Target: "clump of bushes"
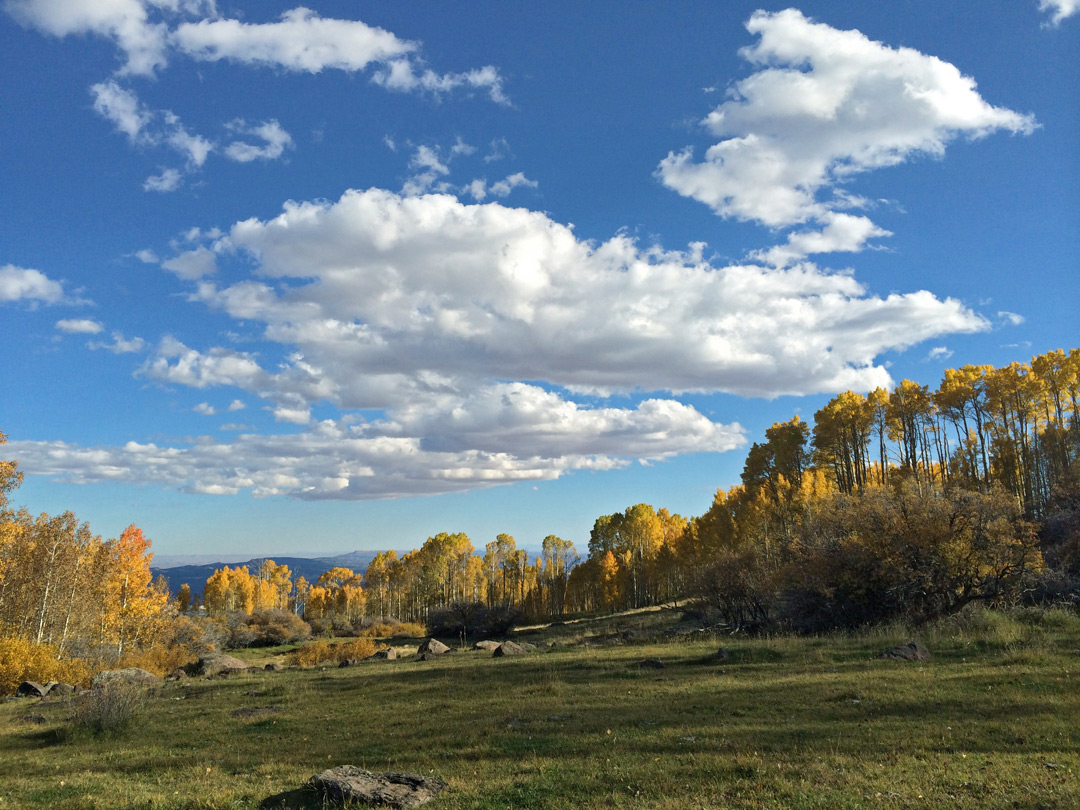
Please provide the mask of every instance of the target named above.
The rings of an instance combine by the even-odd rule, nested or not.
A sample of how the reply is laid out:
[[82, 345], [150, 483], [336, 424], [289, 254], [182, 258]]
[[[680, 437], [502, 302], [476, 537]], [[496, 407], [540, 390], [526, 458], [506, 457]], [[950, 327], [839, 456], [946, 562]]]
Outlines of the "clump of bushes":
[[365, 618], [356, 631], [357, 637], [368, 638], [386, 639], [396, 636], [420, 637], [425, 635], [425, 626], [415, 622], [403, 622], [391, 617], [381, 617], [379, 618]]
[[487, 606], [480, 602], [456, 601], [442, 609], [434, 611], [429, 615], [427, 626], [427, 634], [436, 637], [451, 638], [464, 636], [473, 640], [506, 637], [521, 618], [521, 612], [510, 606]]
[[293, 612], [277, 609], [257, 610], [244, 617], [230, 629], [229, 646], [233, 648], [262, 647], [275, 646], [307, 640], [312, 637], [312, 627]]
[[373, 641], [364, 637], [347, 642], [333, 643], [320, 639], [304, 645], [291, 653], [292, 663], [301, 666], [313, 666], [327, 662], [340, 663], [345, 660], [351, 659], [356, 660], [366, 658], [375, 653], [376, 647]]
[[369, 617], [351, 622], [339, 617], [310, 619], [311, 632], [315, 636], [329, 638], [355, 637], [370, 638], [390, 638], [396, 636], [420, 637], [425, 635], [425, 627], [421, 624], [413, 622], [402, 622], [392, 617]]
[[90, 674], [83, 661], [75, 659], [57, 660], [58, 651], [54, 645], [39, 644], [20, 638], [5, 637], [0, 639], [0, 695], [12, 695], [20, 683], [27, 680], [43, 683], [54, 681], [75, 684], [84, 683]]

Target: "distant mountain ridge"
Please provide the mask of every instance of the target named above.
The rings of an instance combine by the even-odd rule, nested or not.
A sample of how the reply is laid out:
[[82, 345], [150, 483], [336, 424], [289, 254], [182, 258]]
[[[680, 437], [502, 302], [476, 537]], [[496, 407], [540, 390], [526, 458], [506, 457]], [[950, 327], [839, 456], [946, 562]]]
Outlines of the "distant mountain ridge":
[[188, 584], [193, 594], [201, 594], [208, 578], [217, 570], [227, 565], [232, 568], [246, 566], [252, 574], [256, 573], [266, 559], [273, 559], [278, 565], [287, 565], [292, 573], [293, 583], [301, 576], [314, 584], [320, 575], [335, 567], [344, 567], [362, 575], [375, 555], [381, 552], [373, 551], [354, 551], [335, 556], [310, 558], [278, 556], [253, 558], [244, 562], [231, 563], [219, 562], [196, 565], [186, 565], [163, 568], [151, 567], [151, 571], [154, 577], [163, 576], [169, 584], [170, 592], [175, 593], [181, 585]]

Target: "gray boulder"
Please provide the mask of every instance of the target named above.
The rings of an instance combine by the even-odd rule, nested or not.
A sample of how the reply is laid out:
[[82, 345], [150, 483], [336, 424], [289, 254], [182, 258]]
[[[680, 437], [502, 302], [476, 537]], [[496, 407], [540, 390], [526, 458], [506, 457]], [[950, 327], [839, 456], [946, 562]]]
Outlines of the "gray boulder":
[[324, 771], [312, 777], [311, 785], [332, 798], [346, 803], [357, 802], [364, 804], [397, 808], [412, 808], [417, 807], [436, 797], [446, 787], [446, 783], [434, 778], [395, 772], [373, 773], [354, 766], [347, 765]]
[[427, 638], [419, 645], [418, 654], [422, 656], [426, 654], [437, 656], [442, 655], [450, 651], [449, 647], [436, 639], [432, 638]]
[[107, 670], [100, 672], [91, 679], [91, 688], [97, 688], [115, 684], [136, 685], [155, 685], [163, 679], [141, 668], [132, 667], [115, 670]]
[[474, 643], [472, 649], [477, 650], [493, 651], [500, 646], [500, 642], [492, 640], [481, 640]]
[[398, 655], [396, 650], [392, 648], [385, 648], [377, 651], [363, 660], [394, 660], [398, 658]]
[[60, 682], [49, 682], [46, 686], [49, 698], [60, 698], [69, 696], [75, 693], [75, 687], [69, 684]]
[[881, 653], [878, 657], [883, 659], [924, 662], [929, 661], [931, 657], [929, 651], [921, 644], [913, 641], [907, 644], [894, 647]]
[[247, 671], [249, 667], [248, 663], [233, 656], [221, 653], [212, 653], [198, 659], [198, 661], [187, 668], [190, 675], [197, 676], [212, 676]]
[[525, 648], [515, 642], [509, 641], [505, 641], [496, 648], [493, 652], [493, 657], [502, 657], [527, 654]]

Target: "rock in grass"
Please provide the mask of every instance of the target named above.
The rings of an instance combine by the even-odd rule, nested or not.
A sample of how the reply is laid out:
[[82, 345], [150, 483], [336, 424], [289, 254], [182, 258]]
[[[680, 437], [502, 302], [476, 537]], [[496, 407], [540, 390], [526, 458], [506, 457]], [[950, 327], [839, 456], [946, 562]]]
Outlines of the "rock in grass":
[[388, 647], [377, 651], [363, 660], [396, 660], [398, 657], [397, 651], [393, 648]]
[[98, 673], [91, 681], [92, 688], [102, 687], [113, 684], [146, 685], [151, 685], [160, 682], [161, 678], [141, 668], [132, 667], [114, 670], [106, 670]]
[[211, 676], [246, 671], [249, 666], [246, 662], [235, 657], [221, 653], [213, 653], [202, 657], [196, 662], [187, 668], [190, 675], [197, 676]]
[[48, 692], [50, 687], [41, 684], [36, 682], [28, 681], [23, 681], [16, 690], [16, 697], [44, 697]]
[[473, 650], [483, 650], [492, 652], [500, 646], [500, 642], [492, 640], [481, 640], [474, 643], [472, 647]]
[[657, 670], [665, 668], [665, 664], [661, 661], [657, 659], [644, 659], [631, 666], [642, 669], [653, 669]]
[[418, 654], [422, 656], [426, 654], [437, 656], [449, 652], [450, 648], [446, 645], [434, 638], [428, 638], [421, 643], [418, 649]]
[[496, 648], [493, 652], [493, 657], [502, 657], [516, 655], [521, 655], [527, 652], [523, 646], [511, 641], [505, 641]]
[[879, 658], [906, 661], [915, 661], [924, 662], [930, 660], [930, 654], [926, 648], [917, 642], [909, 642], [908, 644], [896, 646], [885, 651], [878, 656]]
[[371, 805], [399, 808], [410, 808], [417, 807], [434, 798], [446, 787], [446, 783], [434, 778], [426, 778], [419, 775], [393, 772], [377, 773], [367, 771], [355, 766], [346, 765], [324, 771], [312, 777], [310, 784], [331, 797], [346, 802], [353, 801]]

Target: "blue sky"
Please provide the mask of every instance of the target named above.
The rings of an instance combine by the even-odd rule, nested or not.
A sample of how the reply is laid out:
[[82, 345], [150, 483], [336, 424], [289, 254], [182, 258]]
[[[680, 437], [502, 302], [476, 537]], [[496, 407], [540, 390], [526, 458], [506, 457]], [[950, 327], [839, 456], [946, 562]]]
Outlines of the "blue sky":
[[197, 0], [6, 0], [0, 20], [0, 317], [2, 321], [0, 427], [27, 478], [16, 499], [37, 512], [71, 510], [109, 537], [136, 522], [161, 554], [237, 556], [414, 547], [438, 531], [466, 531], [478, 547], [507, 531], [529, 547], [551, 532], [585, 546], [594, 517], [643, 501], [688, 515], [702, 514], [716, 489], [736, 483], [746, 449], [774, 421], [815, 412], [832, 394], [912, 379], [935, 386], [946, 366], [1021, 361], [1051, 349], [1076, 347], [1080, 224], [1080, 16], [1076, 0], [932, 3], [807, 2], [796, 8], [761, 3], [315, 4]]

